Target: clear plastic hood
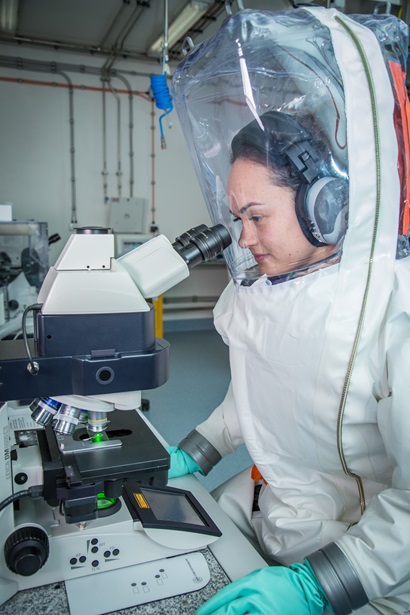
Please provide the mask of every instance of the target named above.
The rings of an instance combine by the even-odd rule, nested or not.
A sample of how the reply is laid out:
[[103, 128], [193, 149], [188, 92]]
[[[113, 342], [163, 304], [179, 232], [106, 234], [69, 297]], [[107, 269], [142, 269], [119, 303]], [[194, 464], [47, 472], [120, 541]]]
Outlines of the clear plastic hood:
[[233, 245], [224, 252], [233, 279], [254, 280], [262, 275], [280, 280], [308, 271], [329, 262], [340, 254], [348, 221], [348, 164], [343, 84], [333, 50], [330, 32], [311, 12], [303, 9], [279, 12], [242, 11], [230, 18], [216, 34], [193, 50], [177, 68], [173, 80], [173, 97], [212, 221], [226, 225], [233, 238]]

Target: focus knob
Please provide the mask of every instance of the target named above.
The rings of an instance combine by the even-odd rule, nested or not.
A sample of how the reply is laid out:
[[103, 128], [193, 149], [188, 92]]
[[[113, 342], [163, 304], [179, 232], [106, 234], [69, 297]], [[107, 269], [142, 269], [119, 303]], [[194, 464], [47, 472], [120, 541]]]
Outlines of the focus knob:
[[47, 561], [49, 553], [49, 542], [47, 534], [39, 527], [28, 526], [15, 530], [7, 539], [4, 546], [5, 560], [9, 569], [16, 574], [24, 576], [30, 576], [36, 573], [44, 564]]

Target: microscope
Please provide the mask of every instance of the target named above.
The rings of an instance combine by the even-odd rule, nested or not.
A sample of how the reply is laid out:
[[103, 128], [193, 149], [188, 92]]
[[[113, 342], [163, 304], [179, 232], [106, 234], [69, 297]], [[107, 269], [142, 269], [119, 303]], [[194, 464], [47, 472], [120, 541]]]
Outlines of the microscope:
[[[169, 343], [155, 336], [155, 311], [150, 301], [187, 277], [191, 268], [220, 254], [232, 242], [228, 232], [221, 224], [211, 228], [201, 225], [184, 233], [172, 243], [161, 234], [119, 258], [114, 258], [114, 236], [108, 229], [97, 227], [78, 228], [70, 237], [54, 267], [50, 268], [40, 289], [37, 302], [23, 313], [23, 339], [0, 341], [0, 427], [3, 452], [0, 469], [0, 605], [19, 590], [123, 567], [201, 548], [222, 534], [190, 493], [166, 488], [170, 456], [140, 413], [141, 392], [161, 386], [168, 378]], [[29, 311], [33, 312], [34, 338], [29, 340], [25, 332], [25, 320]]]

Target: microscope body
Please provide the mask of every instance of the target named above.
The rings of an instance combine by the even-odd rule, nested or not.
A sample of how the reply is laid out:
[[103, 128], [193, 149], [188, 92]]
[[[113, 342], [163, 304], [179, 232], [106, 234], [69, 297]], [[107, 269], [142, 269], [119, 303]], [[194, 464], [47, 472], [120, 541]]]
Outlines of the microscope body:
[[[155, 313], [150, 301], [188, 276], [191, 267], [221, 252], [231, 242], [227, 231], [200, 226], [184, 234], [173, 245], [163, 236], [156, 237], [117, 260], [114, 259], [114, 236], [105, 229], [92, 228], [80, 229], [69, 240], [56, 263], [49, 271], [40, 290], [37, 304], [33, 306], [34, 340], [0, 341], [0, 410], [0, 423], [4, 453], [0, 467], [0, 503], [27, 489], [34, 489], [34, 499], [26, 497], [0, 509], [0, 539], [5, 548], [0, 560], [0, 604], [19, 589], [104, 570], [104, 566], [125, 566], [146, 559], [146, 537], [141, 544], [141, 528], [124, 505], [122, 494], [127, 483], [163, 487], [167, 482], [169, 456], [138, 410], [141, 404], [141, 391], [161, 386], [168, 378], [169, 343], [155, 336]], [[149, 543], [149, 558], [165, 557], [179, 551]], [[136, 543], [132, 554], [126, 556], [127, 545]], [[91, 559], [92, 548], [101, 554]], [[107, 557], [101, 555], [104, 544]]]

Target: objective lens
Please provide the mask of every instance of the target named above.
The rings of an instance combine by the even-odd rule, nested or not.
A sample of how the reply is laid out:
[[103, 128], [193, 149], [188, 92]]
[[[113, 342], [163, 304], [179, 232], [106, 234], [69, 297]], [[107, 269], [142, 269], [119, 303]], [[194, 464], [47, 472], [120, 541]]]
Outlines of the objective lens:
[[105, 431], [109, 422], [108, 418], [106, 413], [102, 412], [94, 411], [88, 411], [88, 417], [87, 430], [90, 436], [92, 436], [96, 434], [101, 433]]
[[80, 413], [79, 419], [79, 423], [86, 424], [87, 424], [88, 420], [88, 414], [87, 410], [82, 409]]
[[61, 403], [51, 398], [37, 398], [29, 405], [32, 412], [31, 416], [34, 421], [41, 425], [45, 427], [51, 424], [56, 415], [61, 407]]
[[172, 245], [181, 256], [186, 261], [187, 265], [191, 268], [202, 262], [206, 262], [220, 253], [232, 243], [231, 237], [225, 226], [218, 224], [210, 228], [205, 225], [200, 225], [191, 229], [178, 237]]
[[73, 406], [63, 404], [60, 409], [53, 426], [54, 431], [60, 434], [65, 435], [72, 435], [77, 427], [82, 410]]

